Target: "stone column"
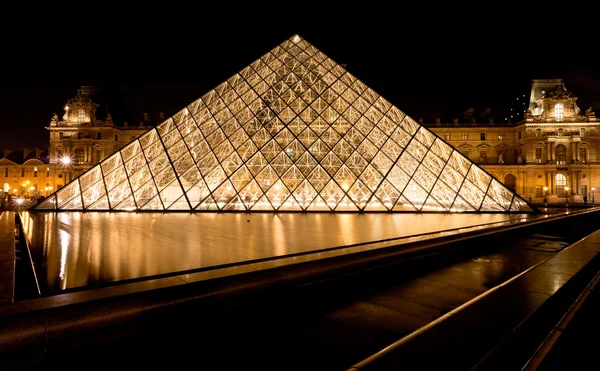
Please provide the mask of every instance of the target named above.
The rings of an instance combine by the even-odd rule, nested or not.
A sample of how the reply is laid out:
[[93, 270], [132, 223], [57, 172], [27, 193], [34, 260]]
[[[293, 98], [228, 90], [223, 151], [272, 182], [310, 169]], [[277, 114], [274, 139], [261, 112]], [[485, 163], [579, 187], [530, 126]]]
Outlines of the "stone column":
[[550, 162], [552, 159], [552, 154], [551, 156], [552, 151], [551, 147], [552, 143], [550, 142], [548, 142], [547, 145], [547, 162]]

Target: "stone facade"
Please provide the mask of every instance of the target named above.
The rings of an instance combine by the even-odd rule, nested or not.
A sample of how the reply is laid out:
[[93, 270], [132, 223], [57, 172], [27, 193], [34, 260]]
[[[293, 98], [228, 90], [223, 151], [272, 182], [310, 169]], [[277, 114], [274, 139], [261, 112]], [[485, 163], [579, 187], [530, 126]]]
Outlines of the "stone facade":
[[484, 124], [473, 122], [468, 124], [460, 123], [456, 120], [452, 123], [437, 123], [426, 126], [492, 175], [526, 199], [536, 203], [564, 203], [567, 196], [571, 202], [595, 202], [595, 188], [600, 187], [600, 165], [598, 151], [600, 142], [599, 121], [590, 107], [583, 113], [576, 103], [577, 98], [566, 89], [561, 79], [553, 80], [533, 80], [529, 107], [526, 111], [524, 120], [512, 124], [488, 122]]
[[[102, 120], [97, 117], [98, 104], [94, 101], [80, 89], [74, 98], [67, 100], [62, 117], [54, 114], [46, 128], [49, 132], [49, 142], [48, 151], [41, 156], [33, 157], [28, 155], [10, 156], [11, 151], [5, 150], [3, 156], [0, 160], [0, 199], [14, 199], [21, 197], [28, 199], [44, 197], [60, 188], [132, 140], [148, 130], [157, 123], [147, 120], [147, 113], [137, 126], [126, 123], [119, 125], [114, 123], [109, 112]], [[164, 119], [161, 113], [160, 119]]]

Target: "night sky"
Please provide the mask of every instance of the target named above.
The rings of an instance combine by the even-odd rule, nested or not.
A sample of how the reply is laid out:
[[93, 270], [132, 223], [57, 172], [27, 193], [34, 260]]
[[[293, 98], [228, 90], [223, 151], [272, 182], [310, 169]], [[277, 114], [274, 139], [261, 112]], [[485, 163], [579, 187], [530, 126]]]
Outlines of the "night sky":
[[[49, 135], [45, 128], [54, 112], [62, 117], [64, 104], [75, 95], [80, 86], [100, 86], [108, 98], [105, 104], [117, 123], [125, 121], [135, 125], [140, 121], [144, 112], [148, 112], [151, 119], [157, 119], [159, 111], [169, 117], [285, 40], [297, 33], [336, 62], [347, 65], [347, 70], [411, 117], [432, 123], [437, 116], [449, 123], [455, 118], [462, 119], [464, 111], [471, 107], [478, 113], [489, 107], [496, 122], [500, 122], [510, 115], [510, 111], [522, 113], [523, 94], [528, 99], [532, 79], [561, 78], [578, 99], [578, 105], [583, 110], [592, 105], [600, 115], [600, 66], [586, 52], [586, 41], [581, 39], [572, 57], [556, 57], [543, 47], [544, 54], [516, 33], [504, 33], [481, 36], [471, 28], [455, 32], [436, 31], [430, 36], [408, 32], [400, 27], [393, 31], [332, 31], [305, 27], [306, 30], [255, 32], [197, 38], [193, 43], [187, 38], [187, 47], [171, 45], [163, 39], [154, 46], [148, 37], [126, 57], [111, 55], [110, 48], [94, 48], [95, 57], [81, 59], [97, 63], [76, 64], [72, 63], [38, 64], [24, 63], [2, 65], [4, 71], [0, 76], [0, 149], [47, 148]], [[569, 34], [559, 35], [567, 48], [573, 41]], [[77, 60], [77, 58], [61, 58], [60, 60]], [[38, 60], [57, 60], [48, 58]]]

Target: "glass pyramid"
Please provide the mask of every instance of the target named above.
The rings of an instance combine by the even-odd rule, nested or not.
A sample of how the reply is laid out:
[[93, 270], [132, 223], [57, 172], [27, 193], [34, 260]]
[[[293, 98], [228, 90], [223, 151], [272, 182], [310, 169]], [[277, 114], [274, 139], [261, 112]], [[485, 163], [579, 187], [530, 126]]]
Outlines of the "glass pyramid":
[[34, 211], [67, 210], [113, 211], [117, 210], [278, 211], [395, 211], [532, 212], [536, 209], [427, 129], [416, 122], [298, 35], [294, 35], [200, 98], [130, 143], [30, 209]]

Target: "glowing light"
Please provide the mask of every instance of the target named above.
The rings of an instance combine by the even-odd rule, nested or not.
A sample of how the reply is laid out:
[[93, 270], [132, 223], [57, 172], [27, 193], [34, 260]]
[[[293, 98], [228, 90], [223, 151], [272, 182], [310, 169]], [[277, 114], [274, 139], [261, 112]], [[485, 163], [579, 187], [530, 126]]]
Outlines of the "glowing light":
[[346, 191], [349, 189], [349, 185], [347, 183], [343, 183], [342, 185], [342, 189]]
[[17, 198], [16, 201], [17, 204], [20, 205], [24, 203], [24, 199], [22, 198]]
[[59, 162], [64, 165], [68, 165], [71, 164], [72, 159], [68, 156], [64, 156], [59, 159]]

